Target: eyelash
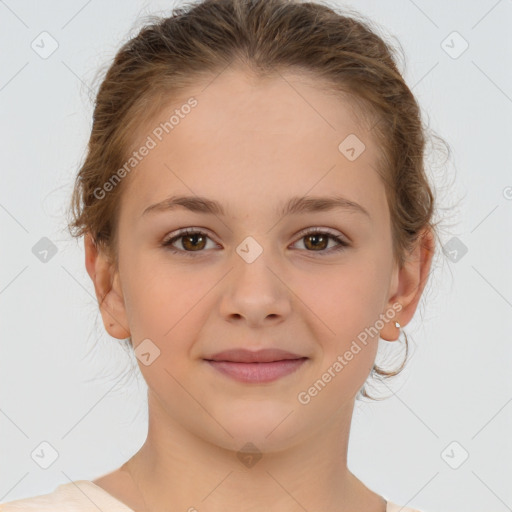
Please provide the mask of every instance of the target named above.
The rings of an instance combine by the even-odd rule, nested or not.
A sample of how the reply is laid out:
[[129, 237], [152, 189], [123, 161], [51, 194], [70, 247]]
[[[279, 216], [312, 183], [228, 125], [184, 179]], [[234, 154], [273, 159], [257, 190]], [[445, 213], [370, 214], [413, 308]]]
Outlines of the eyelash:
[[[174, 254], [183, 254], [188, 257], [196, 257], [200, 253], [204, 252], [204, 250], [192, 251], [187, 251], [173, 247], [172, 244], [181, 238], [193, 235], [206, 235], [206, 237], [211, 239], [205, 232], [190, 228], [186, 228], [179, 231], [176, 235], [171, 238], [164, 240], [161, 245]], [[321, 234], [328, 235], [329, 238], [335, 240], [339, 245], [328, 250], [315, 251], [311, 250], [306, 252], [316, 253], [317, 252], [322, 256], [328, 255], [342, 251], [351, 245], [342, 238], [342, 237], [324, 229], [318, 228], [313, 228], [310, 230], [303, 233], [299, 240], [310, 235]]]

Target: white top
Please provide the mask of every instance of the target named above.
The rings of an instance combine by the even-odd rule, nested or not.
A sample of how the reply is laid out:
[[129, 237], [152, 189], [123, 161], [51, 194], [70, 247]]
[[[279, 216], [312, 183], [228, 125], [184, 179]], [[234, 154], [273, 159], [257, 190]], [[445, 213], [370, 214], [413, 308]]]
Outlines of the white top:
[[[101, 510], [105, 512], [134, 512], [134, 511], [100, 487], [88, 480], [80, 480], [69, 483], [60, 485], [51, 493], [13, 501], [4, 503], [0, 503], [0, 512], [97, 512]], [[387, 505], [386, 512], [422, 512], [415, 509], [402, 507], [391, 502], [387, 501]]]

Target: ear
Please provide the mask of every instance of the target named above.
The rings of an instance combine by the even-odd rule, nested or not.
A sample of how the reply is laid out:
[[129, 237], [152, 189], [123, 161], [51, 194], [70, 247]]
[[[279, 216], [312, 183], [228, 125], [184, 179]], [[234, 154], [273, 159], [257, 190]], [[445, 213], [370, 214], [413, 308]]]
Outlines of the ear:
[[[386, 323], [380, 334], [381, 338], [388, 341], [394, 341], [398, 339], [399, 335], [399, 330], [395, 325], [395, 320], [403, 327], [409, 323], [415, 312], [428, 278], [435, 249], [435, 240], [431, 228], [427, 227], [419, 235], [417, 244], [413, 251], [409, 254], [406, 261], [401, 269], [396, 269], [396, 273], [394, 277], [394, 282], [390, 291], [391, 295], [388, 301], [386, 311], [394, 308], [397, 312], [394, 318], [390, 321]], [[398, 303], [402, 306], [401, 310], [396, 309]]]
[[85, 258], [86, 269], [94, 284], [96, 296], [100, 307], [100, 310], [105, 328], [112, 337], [119, 339], [127, 339], [130, 335], [127, 319], [123, 295], [119, 279], [119, 274], [113, 272], [111, 263], [103, 252], [99, 251], [91, 234], [87, 233], [84, 238]]

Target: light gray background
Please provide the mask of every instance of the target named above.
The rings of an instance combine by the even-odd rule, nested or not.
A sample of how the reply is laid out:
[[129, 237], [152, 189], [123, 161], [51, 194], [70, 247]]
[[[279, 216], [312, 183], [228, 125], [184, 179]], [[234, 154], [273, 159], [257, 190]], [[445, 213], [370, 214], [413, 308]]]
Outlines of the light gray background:
[[[512, 228], [512, 70], [512, 1], [363, 0], [339, 4], [357, 9], [401, 42], [406, 57], [405, 76], [435, 131], [447, 141], [453, 152], [449, 162], [434, 160], [433, 174], [440, 188], [440, 200], [450, 209], [441, 213], [448, 224], [443, 243], [467, 246], [467, 253], [457, 261], [438, 262], [430, 288], [414, 320], [407, 328], [413, 352], [405, 371], [382, 391], [391, 397], [380, 403], [357, 403], [350, 440], [349, 467], [367, 485], [390, 500], [430, 512], [512, 511], [512, 387], [510, 373], [512, 358], [512, 274], [511, 270]], [[145, 384], [142, 379], [118, 381], [133, 361], [104, 331], [97, 309], [93, 287], [84, 267], [83, 245], [66, 236], [64, 215], [74, 176], [84, 154], [93, 111], [88, 96], [98, 69], [109, 62], [122, 42], [139, 27], [138, 17], [172, 8], [173, 2], [96, 0], [50, 1], [0, 0], [0, 76], [1, 160], [0, 217], [2, 229], [0, 276], [1, 331], [0, 474], [0, 502], [51, 492], [57, 485], [80, 479], [93, 479], [120, 466], [142, 445], [146, 434]], [[44, 470], [30, 456], [45, 440], [58, 451], [58, 459]], [[59, 43], [56, 51], [44, 60], [30, 46], [45, 30]], [[57, 247], [57, 253], [44, 264], [31, 250], [45, 236]], [[470, 46], [459, 56], [463, 41], [452, 33], [456, 30]], [[470, 456], [457, 470], [449, 466], [459, 464], [465, 451]]]

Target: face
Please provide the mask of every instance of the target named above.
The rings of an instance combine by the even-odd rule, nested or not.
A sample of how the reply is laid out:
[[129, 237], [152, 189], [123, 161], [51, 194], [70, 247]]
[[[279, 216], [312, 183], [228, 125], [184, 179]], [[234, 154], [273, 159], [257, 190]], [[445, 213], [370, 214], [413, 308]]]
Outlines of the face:
[[[316, 434], [324, 426], [343, 419], [339, 412], [352, 410], [354, 398], [368, 377], [376, 355], [379, 330], [394, 326], [398, 271], [393, 261], [390, 219], [384, 187], [376, 170], [379, 147], [347, 101], [321, 91], [317, 82], [292, 74], [257, 82], [242, 71], [225, 71], [206, 87], [203, 83], [160, 112], [140, 134], [136, 148], [151, 139], [156, 143], [130, 173], [123, 193], [119, 224], [119, 272], [116, 284], [136, 354], [146, 353], [138, 363], [149, 388], [150, 403], [162, 422], [180, 426], [217, 445], [237, 449], [247, 441], [268, 452], [291, 445]], [[221, 351], [240, 348], [252, 351], [274, 347], [307, 359], [289, 366], [295, 370], [269, 382], [243, 382], [225, 374], [206, 360]], [[162, 202], [182, 195], [196, 199], [165, 209]], [[168, 134], [159, 124], [169, 120], [177, 108], [181, 114]], [[196, 201], [200, 197], [218, 204], [213, 213]], [[303, 208], [286, 211], [292, 198]], [[181, 108], [192, 96], [197, 102], [193, 108]], [[183, 228], [194, 232], [183, 236]], [[333, 202], [310, 201], [323, 198]]]

